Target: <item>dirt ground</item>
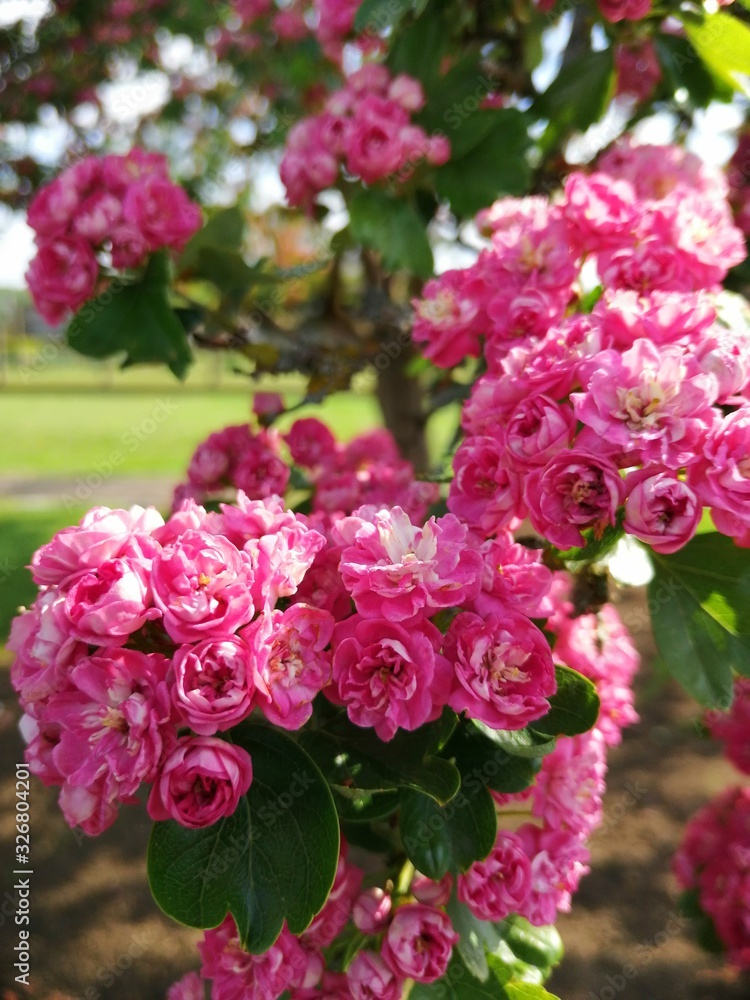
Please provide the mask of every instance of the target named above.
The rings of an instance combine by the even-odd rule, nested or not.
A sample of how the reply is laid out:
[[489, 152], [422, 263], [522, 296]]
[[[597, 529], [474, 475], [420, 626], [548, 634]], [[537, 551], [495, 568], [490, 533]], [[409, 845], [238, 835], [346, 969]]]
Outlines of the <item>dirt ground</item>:
[[[565, 1000], [750, 1000], [750, 977], [741, 977], [695, 946], [690, 927], [676, 912], [676, 887], [668, 866], [686, 819], [713, 794], [738, 778], [712, 743], [697, 738], [696, 708], [672, 686], [659, 687], [646, 667], [638, 683], [641, 724], [627, 732], [622, 746], [611, 754], [605, 826], [594, 840], [592, 870], [574, 901], [573, 912], [559, 921], [567, 955], [548, 988]], [[9, 1000], [163, 1000], [167, 986], [189, 968], [197, 968], [196, 934], [164, 918], [151, 899], [145, 879], [146, 847], [150, 825], [145, 813], [135, 807], [124, 810], [115, 826], [97, 840], [76, 836], [65, 824], [56, 805], [56, 793], [34, 782], [31, 798], [32, 861], [30, 879], [31, 986], [14, 984], [13, 946], [18, 943], [18, 928], [12, 923], [14, 875], [13, 765], [23, 757], [16, 725], [18, 712], [5, 670], [0, 670], [0, 765], [4, 777], [0, 788], [0, 999]], [[646, 664], [654, 654], [640, 609], [644, 597], [638, 594], [623, 605], [623, 614], [633, 629]]]

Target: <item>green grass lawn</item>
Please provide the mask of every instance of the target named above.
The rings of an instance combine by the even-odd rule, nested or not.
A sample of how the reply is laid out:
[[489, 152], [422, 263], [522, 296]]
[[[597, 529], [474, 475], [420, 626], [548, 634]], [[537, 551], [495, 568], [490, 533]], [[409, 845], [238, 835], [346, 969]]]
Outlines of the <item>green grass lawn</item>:
[[[165, 476], [180, 480], [196, 444], [211, 432], [231, 423], [248, 421], [251, 405], [249, 393], [233, 388], [216, 392], [146, 391], [130, 392], [68, 392], [0, 393], [0, 475], [66, 480], [109, 468], [117, 476]], [[21, 510], [18, 501], [0, 500], [0, 643], [6, 637], [10, 620], [18, 606], [34, 599], [35, 588], [25, 567], [35, 549], [48, 540], [55, 531], [77, 521], [86, 508], [70, 510], [51, 499], [48, 506]], [[322, 406], [310, 406], [285, 418], [282, 428], [300, 416], [319, 415], [344, 441], [381, 423], [376, 400], [370, 394], [342, 393], [328, 398]], [[445, 408], [430, 421], [428, 435], [434, 456], [440, 455], [452, 436], [458, 414], [457, 408]], [[288, 405], [300, 396], [290, 395]]]
[[28, 605], [34, 600], [37, 590], [26, 567], [33, 552], [50, 538], [59, 529], [77, 521], [84, 514], [84, 509], [70, 511], [59, 507], [42, 510], [23, 511], [11, 508], [6, 500], [0, 506], [0, 644], [7, 638], [11, 619], [21, 605]]
[[[74, 478], [110, 463], [117, 475], [183, 475], [194, 447], [211, 432], [229, 424], [248, 421], [250, 415], [251, 397], [243, 392], [183, 393], [177, 391], [158, 393], [97, 393], [0, 394], [0, 475], [31, 475]], [[312, 407], [304, 413], [319, 413], [345, 439], [378, 424], [377, 404], [371, 396], [348, 393], [331, 397], [320, 407]]]

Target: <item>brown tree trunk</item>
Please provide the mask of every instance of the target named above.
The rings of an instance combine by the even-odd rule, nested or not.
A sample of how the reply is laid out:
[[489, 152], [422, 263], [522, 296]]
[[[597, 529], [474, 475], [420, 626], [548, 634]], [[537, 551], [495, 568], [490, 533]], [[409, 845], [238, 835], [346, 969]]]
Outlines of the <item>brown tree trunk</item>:
[[[414, 355], [409, 345], [404, 346], [391, 340], [376, 358], [377, 380], [377, 396], [387, 429], [393, 434], [402, 456], [412, 462], [418, 475], [428, 473], [429, 461], [425, 433], [425, 422], [422, 390], [417, 379], [409, 375], [406, 370]], [[393, 349], [385, 353], [389, 346]]]

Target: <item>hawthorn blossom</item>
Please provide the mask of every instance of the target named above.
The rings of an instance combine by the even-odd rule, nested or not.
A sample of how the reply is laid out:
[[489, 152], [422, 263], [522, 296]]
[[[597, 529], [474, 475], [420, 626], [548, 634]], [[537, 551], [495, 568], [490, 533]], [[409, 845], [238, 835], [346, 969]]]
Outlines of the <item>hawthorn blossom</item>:
[[557, 690], [551, 651], [544, 635], [528, 618], [516, 612], [507, 611], [500, 614], [489, 614], [484, 620], [471, 612], [462, 612], [454, 618], [445, 637], [444, 653], [454, 665], [456, 681], [448, 702], [456, 712], [466, 711], [469, 717], [481, 721], [495, 729], [520, 729], [549, 710], [548, 698]]

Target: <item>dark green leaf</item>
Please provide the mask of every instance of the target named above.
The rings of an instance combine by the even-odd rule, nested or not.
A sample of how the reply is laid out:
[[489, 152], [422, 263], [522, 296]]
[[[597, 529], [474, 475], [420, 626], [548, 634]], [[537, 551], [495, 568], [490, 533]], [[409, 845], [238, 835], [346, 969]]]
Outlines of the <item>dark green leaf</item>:
[[608, 106], [613, 93], [614, 83], [614, 69], [613, 50], [609, 48], [603, 51], [588, 53], [563, 68], [544, 93], [539, 96], [531, 110], [536, 116], [549, 122], [543, 142], [548, 149], [561, 138], [573, 131], [584, 131], [600, 119]]
[[716, 90], [713, 79], [686, 38], [669, 34], [659, 33], [654, 38], [654, 43], [662, 70], [672, 92], [684, 87], [688, 92], [692, 104], [696, 107], [706, 107], [713, 98]]
[[397, 810], [399, 803], [399, 796], [397, 790], [376, 793], [364, 792], [339, 786], [332, 786], [334, 802], [341, 821], [365, 823], [372, 822], [386, 818]]
[[487, 958], [489, 975], [487, 981], [483, 982], [471, 974], [456, 950], [444, 978], [432, 984], [416, 983], [409, 993], [409, 1000], [508, 1000], [508, 994], [504, 987], [510, 978], [510, 971], [502, 961], [493, 956]]
[[[444, 17], [437, 16], [431, 10], [397, 34], [390, 48], [387, 62], [392, 74], [405, 73], [418, 79], [423, 83], [429, 100], [431, 92], [440, 79], [440, 67], [442, 58], [450, 48], [450, 33]], [[400, 5], [405, 0], [393, 0]]]
[[481, 781], [494, 791], [505, 793], [514, 793], [522, 791], [532, 783], [541, 764], [541, 752], [531, 757], [513, 755], [479, 729], [476, 723], [469, 720], [461, 720], [444, 750], [442, 755], [454, 759], [462, 775]]
[[398, 788], [411, 788], [422, 791], [442, 803], [449, 802], [460, 788], [460, 774], [452, 763], [435, 756], [449, 737], [456, 716], [446, 712], [445, 718], [412, 732], [399, 731], [389, 743], [384, 743], [369, 729], [362, 729], [351, 724], [345, 716], [337, 720], [325, 731], [302, 731], [300, 741], [316, 762], [331, 785], [380, 793]]
[[712, 707], [726, 708], [732, 703], [733, 671], [750, 676], [750, 552], [735, 546], [730, 539], [717, 533], [698, 535], [679, 552], [666, 556], [652, 553], [656, 573], [649, 587], [649, 607], [655, 640], [664, 663], [675, 678], [702, 704]]
[[363, 245], [379, 252], [386, 267], [391, 270], [404, 269], [420, 277], [429, 277], [434, 269], [432, 252], [423, 223], [416, 209], [411, 203], [395, 198], [375, 189], [365, 189], [357, 192], [349, 207], [353, 238]]
[[589, 731], [595, 724], [599, 715], [600, 700], [594, 685], [589, 679], [568, 667], [557, 665], [555, 669], [557, 684], [557, 692], [549, 698], [550, 710], [546, 715], [530, 724], [534, 731], [547, 736], [574, 736]]
[[[530, 168], [526, 156], [529, 143], [526, 117], [517, 109], [503, 109], [490, 112], [483, 112], [460, 126], [459, 130], [468, 127], [467, 139], [473, 140], [480, 129], [491, 123], [491, 129], [464, 157], [453, 158], [434, 172], [435, 185], [439, 196], [449, 201], [453, 212], [460, 216], [472, 215], [504, 194], [519, 195], [526, 193], [530, 179]], [[458, 129], [454, 135], [460, 150], [462, 143]], [[454, 132], [447, 131], [448, 139], [453, 142]]]
[[210, 281], [219, 289], [222, 294], [238, 304], [250, 290], [259, 284], [266, 285], [275, 280], [257, 266], [252, 267], [246, 263], [239, 252], [215, 247], [201, 247], [197, 253], [197, 260], [192, 272], [193, 277]]
[[176, 269], [179, 275], [197, 268], [200, 250], [211, 248], [227, 251], [239, 251], [243, 243], [244, 219], [237, 206], [221, 210], [211, 217], [201, 229], [197, 231], [187, 244], [177, 262]]
[[152, 256], [141, 281], [132, 285], [123, 285], [116, 281], [98, 297], [84, 305], [71, 321], [66, 332], [69, 345], [83, 355], [98, 359], [124, 353], [123, 367], [143, 363], [166, 363], [177, 377], [183, 378], [192, 359], [191, 353], [184, 328], [168, 302], [169, 264], [166, 255], [160, 252]]
[[417, 869], [438, 882], [446, 872], [466, 871], [473, 862], [484, 859], [494, 847], [497, 830], [497, 821], [493, 799], [483, 782], [470, 776], [462, 781], [460, 789], [447, 805], [441, 806], [432, 798], [421, 792], [405, 789], [401, 794], [400, 831], [407, 855]]
[[264, 725], [244, 724], [233, 731], [237, 743], [249, 750], [253, 761], [253, 783], [234, 815], [202, 830], [189, 830], [172, 821], [154, 824], [147, 862], [153, 898], [169, 916], [190, 926], [204, 928], [218, 925], [229, 910], [234, 916], [245, 948], [254, 953], [262, 953], [275, 941], [285, 919], [292, 933], [301, 933], [324, 904], [333, 882], [338, 861], [339, 839], [338, 821], [328, 785], [307, 754], [289, 737]]
[[474, 916], [467, 906], [459, 902], [454, 891], [446, 909], [454, 929], [460, 938], [457, 947], [460, 956], [471, 975], [482, 982], [486, 982], [489, 976], [489, 969], [486, 952], [492, 954], [496, 951], [500, 941], [500, 936], [494, 924], [489, 921], [481, 920]]
[[511, 756], [534, 759], [552, 752], [555, 747], [555, 739], [550, 737], [539, 734], [527, 728], [513, 731], [495, 730], [480, 722], [474, 721], [473, 725], [486, 737]]
[[412, 8], [412, 0], [364, 0], [357, 11], [354, 23], [354, 30], [358, 33], [379, 34], [387, 28], [394, 28]]

